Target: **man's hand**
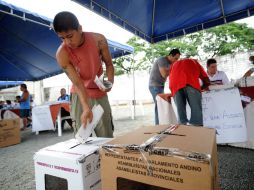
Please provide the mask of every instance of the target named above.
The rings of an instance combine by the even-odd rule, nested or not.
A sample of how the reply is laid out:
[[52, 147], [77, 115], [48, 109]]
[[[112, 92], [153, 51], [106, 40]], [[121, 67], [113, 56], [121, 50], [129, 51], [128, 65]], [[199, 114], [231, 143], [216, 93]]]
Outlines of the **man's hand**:
[[111, 81], [104, 81], [103, 79], [103, 83], [105, 87], [106, 88], [101, 88], [103, 87], [98, 86], [100, 90], [104, 92], [108, 92], [111, 91], [111, 90], [113, 86], [113, 82]]
[[109, 89], [105, 89], [104, 92], [108, 92], [111, 91], [112, 88], [107, 88]]
[[87, 124], [92, 122], [93, 116], [93, 114], [91, 110], [90, 111], [90, 107], [89, 109], [85, 109], [82, 114], [81, 117], [81, 121], [83, 125], [84, 129], [85, 128]]
[[110, 88], [105, 89], [100, 87], [99, 88], [100, 90], [104, 92], [108, 92], [111, 91], [112, 87]]
[[212, 86], [210, 85], [202, 89], [202, 92], [206, 91], [210, 91], [209, 86]]

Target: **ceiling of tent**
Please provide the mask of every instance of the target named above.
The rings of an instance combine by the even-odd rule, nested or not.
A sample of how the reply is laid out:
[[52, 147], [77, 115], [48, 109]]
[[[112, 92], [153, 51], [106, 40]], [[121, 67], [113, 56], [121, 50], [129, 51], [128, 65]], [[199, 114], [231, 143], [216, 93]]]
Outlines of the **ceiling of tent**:
[[22, 84], [24, 82], [22, 81], [0, 81], [0, 90], [3, 89], [14, 87]]
[[212, 27], [230, 22], [254, 15], [254, 0], [72, 0], [106, 18], [136, 35], [152, 43], [155, 43], [164, 40], [180, 36], [198, 31]]
[[[0, 80], [5, 81], [27, 81], [25, 80], [34, 81], [39, 80], [58, 74], [62, 73], [62, 69], [58, 65], [55, 58], [55, 53], [61, 42], [60, 40], [50, 27], [49, 28], [51, 20], [42, 16], [14, 6], [0, 0], [0, 73]], [[133, 47], [121, 44], [108, 40], [111, 54], [113, 58], [132, 53], [134, 51]]]

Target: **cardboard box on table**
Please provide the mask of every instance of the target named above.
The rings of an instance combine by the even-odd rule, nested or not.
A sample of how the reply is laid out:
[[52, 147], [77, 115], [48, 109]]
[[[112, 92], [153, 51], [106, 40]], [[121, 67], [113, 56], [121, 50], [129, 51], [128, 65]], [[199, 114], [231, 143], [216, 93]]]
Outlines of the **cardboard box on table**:
[[35, 170], [36, 190], [55, 190], [59, 189], [64, 190], [100, 190], [101, 188], [100, 165], [99, 146], [112, 139], [106, 138], [89, 138], [87, 144], [81, 144], [75, 139], [73, 139], [50, 146], [42, 149], [35, 153], [34, 158]]
[[0, 120], [0, 147], [4, 147], [20, 143], [21, 139], [20, 134], [20, 119], [3, 119], [5, 120]]
[[218, 176], [217, 153], [215, 130], [201, 127], [179, 126], [152, 126], [150, 127], [144, 127], [138, 130], [117, 138], [109, 142], [100, 149], [101, 159], [102, 190], [167, 190], [171, 189], [178, 190], [212, 190], [219, 189], [218, 184]]

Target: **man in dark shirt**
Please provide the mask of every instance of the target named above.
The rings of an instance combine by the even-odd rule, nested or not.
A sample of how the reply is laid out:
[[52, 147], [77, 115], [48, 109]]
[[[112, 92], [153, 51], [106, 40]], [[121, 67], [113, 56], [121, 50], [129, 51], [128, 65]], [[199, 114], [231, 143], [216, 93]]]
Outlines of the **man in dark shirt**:
[[149, 85], [149, 89], [152, 95], [155, 105], [155, 124], [158, 125], [159, 123], [157, 105], [156, 100], [156, 96], [161, 93], [164, 93], [164, 88], [165, 82], [167, 78], [169, 75], [170, 64], [174, 63], [176, 61], [180, 58], [180, 52], [178, 49], [175, 49], [171, 50], [168, 56], [158, 58], [154, 63], [150, 74]]

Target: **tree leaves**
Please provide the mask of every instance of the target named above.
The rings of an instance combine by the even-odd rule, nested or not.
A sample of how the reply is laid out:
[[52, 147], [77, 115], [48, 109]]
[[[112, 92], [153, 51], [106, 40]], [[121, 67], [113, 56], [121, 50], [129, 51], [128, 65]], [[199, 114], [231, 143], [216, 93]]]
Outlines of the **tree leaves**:
[[152, 67], [153, 61], [159, 57], [168, 55], [171, 49], [176, 48], [180, 49], [182, 57], [194, 57], [201, 60], [205, 60], [212, 57], [225, 55], [228, 54], [235, 54], [239, 52], [248, 51], [254, 49], [254, 29], [249, 27], [245, 24], [232, 23], [219, 26], [206, 30], [187, 35], [179, 38], [161, 42], [154, 44], [150, 44], [146, 42], [138, 37], [134, 37], [128, 40], [128, 44], [134, 47], [134, 54], [118, 58], [113, 61], [115, 65], [116, 69], [116, 75], [124, 74], [125, 73], [129, 74], [133, 71], [138, 70], [148, 70]]

